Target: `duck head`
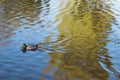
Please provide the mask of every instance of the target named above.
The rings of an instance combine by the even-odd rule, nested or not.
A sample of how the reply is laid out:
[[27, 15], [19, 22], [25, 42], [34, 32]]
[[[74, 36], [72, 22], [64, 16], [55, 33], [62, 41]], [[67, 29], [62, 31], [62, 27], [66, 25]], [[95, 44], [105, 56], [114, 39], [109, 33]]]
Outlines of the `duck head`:
[[27, 52], [26, 51], [27, 46], [24, 42], [21, 47], [21, 49], [23, 52]]

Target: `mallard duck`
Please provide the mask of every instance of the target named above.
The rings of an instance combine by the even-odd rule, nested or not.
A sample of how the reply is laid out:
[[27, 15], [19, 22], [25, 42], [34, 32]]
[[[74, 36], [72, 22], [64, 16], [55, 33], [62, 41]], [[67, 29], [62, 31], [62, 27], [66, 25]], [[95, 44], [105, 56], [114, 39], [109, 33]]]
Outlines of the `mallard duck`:
[[52, 47], [54, 45], [55, 46], [59, 46], [59, 44], [61, 44], [63, 42], [69, 40], [67, 39], [57, 42], [56, 41], [52, 42], [40, 42], [37, 44], [32, 44], [28, 45], [25, 43], [22, 44], [21, 49], [24, 53], [25, 52], [28, 50], [34, 51], [39, 50], [43, 50], [44, 51], [45, 50], [54, 51]]
[[21, 50], [24, 52], [26, 52], [26, 50], [36, 51], [38, 49], [38, 45], [36, 45], [32, 44], [28, 45], [25, 43], [23, 43], [21, 47]]

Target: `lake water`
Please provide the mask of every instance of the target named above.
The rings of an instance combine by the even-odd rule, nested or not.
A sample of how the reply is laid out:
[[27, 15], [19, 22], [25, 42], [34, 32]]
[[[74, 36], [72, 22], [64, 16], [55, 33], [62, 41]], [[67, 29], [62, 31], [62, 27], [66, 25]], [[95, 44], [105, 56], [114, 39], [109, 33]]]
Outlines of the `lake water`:
[[[120, 80], [120, 0], [0, 0], [0, 80]], [[25, 43], [28, 44], [37, 44], [40, 42], [46, 42], [50, 45], [53, 50], [49, 49], [45, 50], [30, 51], [26, 51], [25, 53], [21, 51], [21, 44]], [[53, 44], [50, 42], [56, 42]]]

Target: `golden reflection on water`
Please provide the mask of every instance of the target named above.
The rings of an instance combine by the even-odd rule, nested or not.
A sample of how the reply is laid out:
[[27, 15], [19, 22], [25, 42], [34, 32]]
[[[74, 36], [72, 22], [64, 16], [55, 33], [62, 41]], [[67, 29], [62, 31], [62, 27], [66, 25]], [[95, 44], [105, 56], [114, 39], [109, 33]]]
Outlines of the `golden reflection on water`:
[[107, 39], [108, 35], [105, 31], [110, 30], [110, 26], [111, 24], [110, 20], [114, 19], [112, 18], [114, 17], [110, 14], [109, 14], [106, 12], [107, 10], [105, 6], [104, 0], [99, 1], [97, 0], [89, 0], [91, 1], [85, 0], [68, 0], [71, 2], [69, 3], [74, 3], [71, 8], [68, 4], [65, 9], [61, 10], [61, 12], [67, 10], [71, 10], [68, 12], [69, 11], [65, 11], [68, 13], [63, 15], [65, 16], [60, 16], [64, 14], [59, 14], [56, 18], [56, 20], [59, 20], [59, 18], [62, 18], [62, 20], [60, 24], [58, 26], [59, 33], [58, 37], [58, 41], [61, 40], [67, 39], [68, 38], [69, 40], [61, 44], [62, 47], [68, 51], [64, 52], [63, 53], [58, 51], [50, 53], [49, 54], [51, 57], [48, 67], [46, 67], [45, 72], [49, 71], [52, 66], [57, 66], [57, 69], [54, 74], [54, 79], [57, 80], [102, 80], [107, 80], [109, 77], [109, 73], [107, 72], [101, 67], [100, 62], [104, 63], [109, 70], [114, 71], [111, 66], [113, 64], [109, 61], [110, 57], [107, 54], [107, 50], [108, 49], [104, 48], [106, 44], [108, 41]]

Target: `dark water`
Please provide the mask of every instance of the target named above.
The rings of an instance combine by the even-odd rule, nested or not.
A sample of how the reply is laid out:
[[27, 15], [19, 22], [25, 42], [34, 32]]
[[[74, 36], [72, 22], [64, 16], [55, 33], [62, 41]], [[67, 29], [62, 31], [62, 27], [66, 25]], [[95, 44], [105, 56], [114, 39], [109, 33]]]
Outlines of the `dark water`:
[[[0, 0], [0, 80], [120, 80], [120, 23], [120, 0]], [[54, 42], [55, 40], [56, 44], [51, 44], [53, 51], [49, 49], [45, 51], [40, 50], [38, 51], [28, 51], [24, 53], [19, 49], [22, 43], [32, 44], [36, 44], [40, 42]], [[58, 50], [57, 48], [63, 48]]]

